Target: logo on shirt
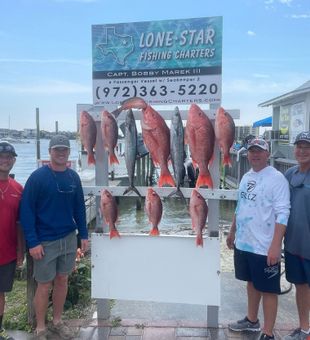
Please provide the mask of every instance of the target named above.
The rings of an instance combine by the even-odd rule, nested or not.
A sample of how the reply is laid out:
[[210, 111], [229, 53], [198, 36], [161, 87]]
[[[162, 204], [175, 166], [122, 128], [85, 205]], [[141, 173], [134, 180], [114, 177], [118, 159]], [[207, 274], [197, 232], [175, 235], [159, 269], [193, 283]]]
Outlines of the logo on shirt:
[[252, 193], [251, 192], [255, 189], [256, 185], [256, 181], [250, 180], [252, 181], [248, 181], [247, 186], [247, 192], [244, 192], [244, 191], [240, 193], [241, 198], [252, 201], [255, 201], [256, 199], [256, 194]]
[[265, 274], [267, 274], [267, 279], [270, 279], [275, 276], [279, 273], [279, 268], [278, 264], [277, 264], [273, 266], [269, 266], [265, 268], [264, 269]]
[[256, 181], [252, 180], [250, 181], [248, 181], [247, 186], [247, 192], [249, 192], [253, 191], [256, 185]]

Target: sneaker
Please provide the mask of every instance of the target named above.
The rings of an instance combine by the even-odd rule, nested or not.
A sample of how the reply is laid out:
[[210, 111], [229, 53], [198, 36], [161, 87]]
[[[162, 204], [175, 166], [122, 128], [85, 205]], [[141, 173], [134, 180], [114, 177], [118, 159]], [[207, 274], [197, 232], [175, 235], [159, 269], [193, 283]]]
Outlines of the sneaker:
[[259, 339], [260, 340], [274, 340], [275, 339], [274, 336], [270, 336], [266, 334], [262, 333]]
[[58, 334], [61, 338], [62, 339], [73, 339], [75, 336], [75, 334], [72, 329], [68, 327], [68, 326], [64, 324], [66, 323], [62, 322], [62, 321], [55, 325], [54, 326], [53, 322], [50, 323], [49, 328], [52, 332]]
[[14, 340], [14, 338], [8, 335], [6, 331], [2, 328], [0, 331], [0, 340]]
[[291, 334], [287, 335], [282, 339], [285, 340], [310, 340], [310, 334], [305, 334], [307, 333], [302, 332], [300, 328], [296, 328]]
[[258, 319], [256, 322], [251, 322], [246, 316], [245, 318], [234, 323], [228, 324], [228, 328], [233, 331], [250, 331], [259, 332], [260, 330], [260, 324]]
[[43, 330], [39, 332], [37, 332], [35, 331], [33, 338], [35, 340], [47, 340], [47, 335], [48, 331], [46, 330], [47, 329]]

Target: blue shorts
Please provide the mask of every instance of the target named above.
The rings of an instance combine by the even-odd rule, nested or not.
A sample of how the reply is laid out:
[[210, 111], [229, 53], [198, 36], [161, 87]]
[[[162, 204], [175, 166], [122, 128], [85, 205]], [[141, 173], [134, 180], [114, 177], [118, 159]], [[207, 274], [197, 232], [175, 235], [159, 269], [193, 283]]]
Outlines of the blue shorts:
[[236, 247], [234, 250], [234, 255], [235, 277], [240, 280], [252, 282], [256, 290], [263, 292], [269, 293], [280, 294], [280, 270], [281, 266], [280, 263], [270, 266], [267, 265], [267, 256], [261, 255], [239, 250]]
[[9, 292], [12, 290], [15, 273], [16, 265], [16, 260], [15, 260], [7, 264], [1, 265], [0, 266], [0, 292]]
[[296, 284], [304, 284], [308, 283], [309, 287], [310, 285], [310, 260], [306, 259], [303, 258], [297, 255], [294, 255], [286, 251], [285, 252], [285, 263], [286, 277], [287, 281]]

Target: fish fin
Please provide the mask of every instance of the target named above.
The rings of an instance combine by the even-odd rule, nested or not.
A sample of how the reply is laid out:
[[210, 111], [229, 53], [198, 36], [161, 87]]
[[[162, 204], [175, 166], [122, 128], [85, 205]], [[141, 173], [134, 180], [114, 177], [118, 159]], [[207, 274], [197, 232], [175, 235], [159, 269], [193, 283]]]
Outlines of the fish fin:
[[159, 187], [162, 187], [164, 184], [169, 185], [173, 187], [175, 187], [175, 183], [173, 178], [168, 170], [166, 173], [161, 173], [159, 179], [158, 183]]
[[203, 241], [202, 234], [197, 234], [196, 239], [196, 246], [199, 246], [203, 247]]
[[87, 158], [88, 162], [88, 165], [95, 164], [96, 163], [93, 152], [92, 154], [88, 153], [88, 160]]
[[179, 189], [181, 188], [177, 188], [177, 189], [171, 192], [167, 197], [171, 197], [175, 195], [180, 197], [181, 198], [186, 202], [186, 200], [181, 190]]
[[119, 164], [119, 162], [115, 154], [113, 153], [115, 152], [109, 154], [109, 159], [110, 165], [115, 164]]
[[154, 236], [159, 236], [160, 235], [158, 227], [153, 227], [149, 234], [149, 235]]
[[231, 159], [229, 155], [229, 154], [225, 155], [224, 154], [223, 161], [223, 166], [228, 165], [230, 167], [232, 167], [232, 164]]
[[143, 110], [147, 108], [147, 104], [142, 98], [138, 97], [133, 97], [126, 100], [121, 103], [121, 109], [124, 110], [133, 109], [133, 108], [137, 109], [141, 109]]
[[120, 239], [120, 235], [116, 228], [112, 229], [110, 231], [110, 239], [111, 239], [115, 237], [119, 237]]
[[123, 108], [121, 107], [111, 112], [111, 113], [116, 119], [119, 115], [123, 110]]
[[195, 169], [195, 171], [198, 167], [198, 163], [194, 160], [192, 158], [192, 163]]
[[141, 121], [141, 125], [142, 129], [147, 131], [151, 131], [154, 129], [148, 125], [142, 120]]
[[211, 165], [213, 164], [215, 155], [213, 154], [215, 153], [213, 153], [210, 159], [208, 164]]
[[138, 196], [142, 198], [141, 194], [139, 192], [136, 187], [132, 186], [130, 186], [124, 191], [123, 195], [125, 195], [130, 192], [132, 191], [136, 193]]
[[199, 188], [203, 186], [209, 186], [207, 187], [213, 189], [213, 182], [210, 173], [206, 174], [202, 174], [200, 172], [196, 183], [196, 188]]

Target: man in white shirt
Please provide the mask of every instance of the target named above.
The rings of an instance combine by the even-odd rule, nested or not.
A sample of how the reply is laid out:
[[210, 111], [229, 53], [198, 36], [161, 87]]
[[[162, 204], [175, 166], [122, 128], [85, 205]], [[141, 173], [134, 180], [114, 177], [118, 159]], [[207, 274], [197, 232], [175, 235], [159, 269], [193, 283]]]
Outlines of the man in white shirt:
[[250, 141], [247, 148], [247, 155], [251, 168], [243, 177], [239, 186], [238, 202], [230, 231], [227, 237], [227, 245], [230, 249], [234, 249], [234, 261], [236, 278], [247, 282], [248, 309], [246, 318], [228, 325], [229, 329], [235, 331], [260, 331], [260, 324], [258, 318], [258, 311], [261, 298], [263, 303], [264, 324], [262, 328], [262, 333], [259, 339], [264, 340], [274, 339], [273, 332], [277, 312], [278, 296], [280, 292], [280, 263], [282, 242], [289, 215], [290, 204], [289, 187], [285, 177], [273, 167], [268, 166], [269, 146], [265, 140], [257, 138]]

